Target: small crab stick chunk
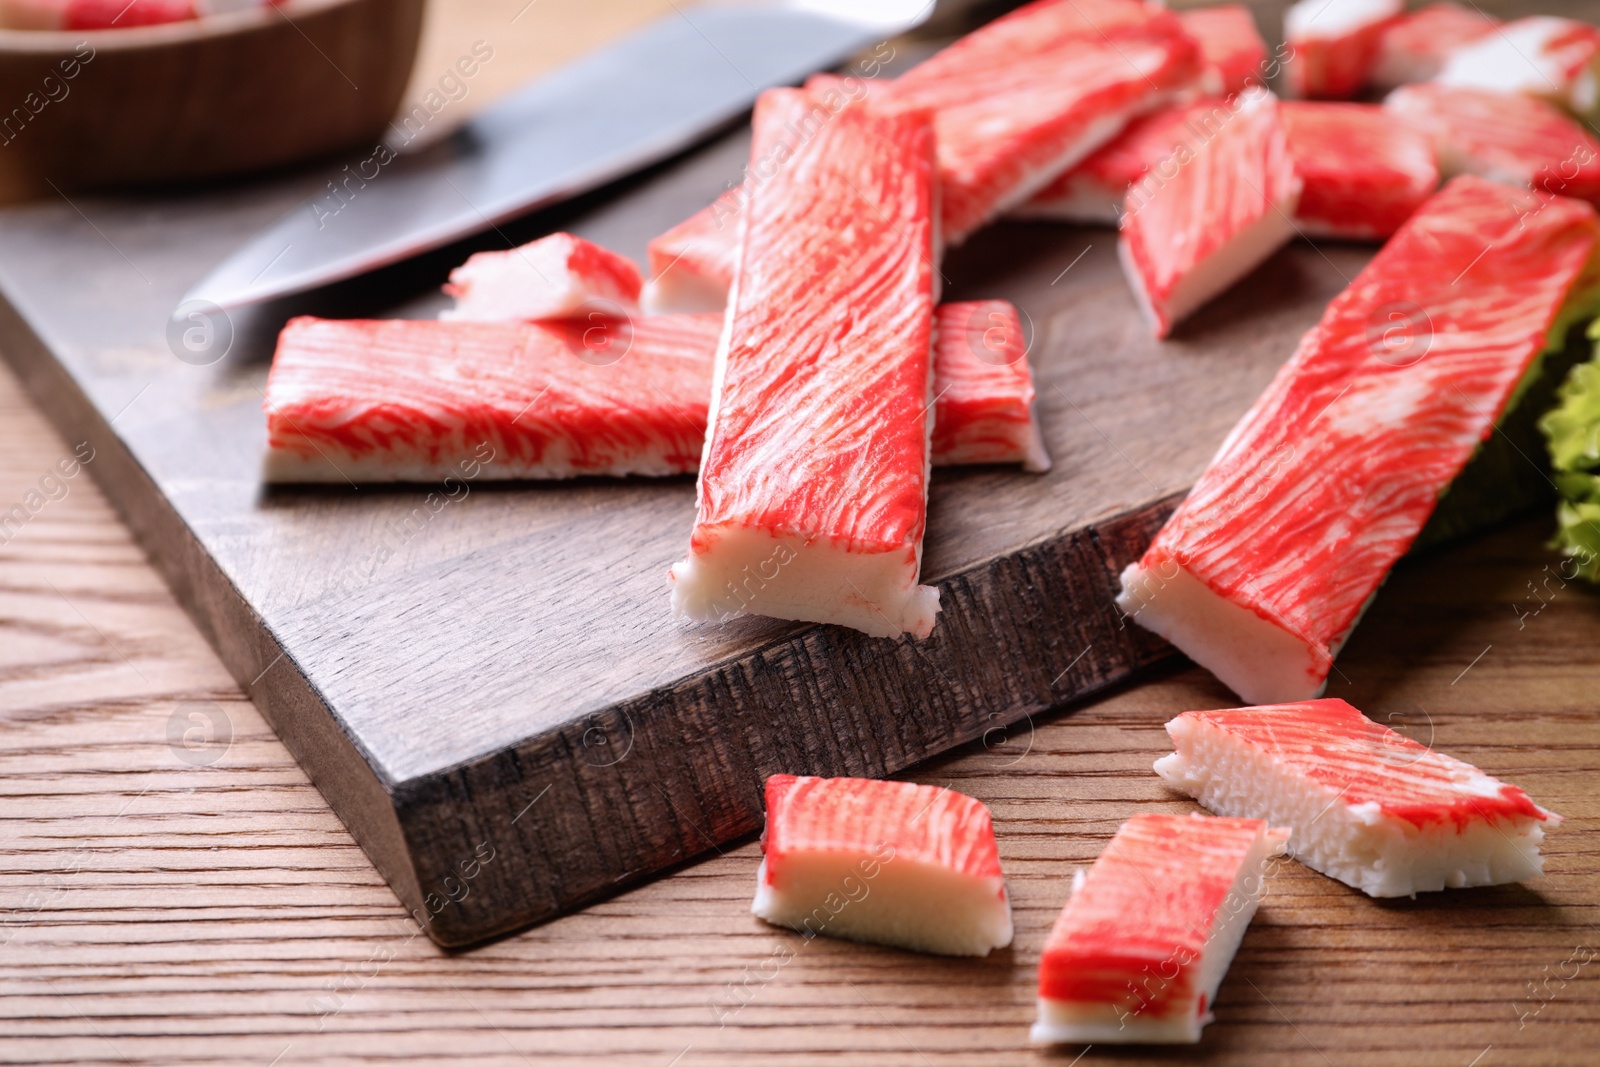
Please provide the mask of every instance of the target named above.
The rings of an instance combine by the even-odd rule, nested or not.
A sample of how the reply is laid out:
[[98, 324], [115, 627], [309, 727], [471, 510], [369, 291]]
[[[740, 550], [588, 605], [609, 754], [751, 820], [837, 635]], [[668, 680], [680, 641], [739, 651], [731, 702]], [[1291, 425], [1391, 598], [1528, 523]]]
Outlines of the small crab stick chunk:
[[1436, 191], [1440, 176], [1431, 139], [1377, 105], [1336, 102], [1295, 102], [1282, 104], [1282, 119], [1296, 168], [1304, 183], [1295, 222], [1305, 235], [1357, 239], [1387, 238]]
[[1023, 327], [1016, 308], [1004, 300], [942, 304], [936, 314], [935, 381], [936, 401], [932, 448], [935, 465], [1004, 464], [1021, 463], [1025, 471], [1044, 472], [1051, 466], [1034, 412], [1034, 388]]
[[1184, 31], [1200, 45], [1203, 67], [1200, 88], [1209, 95], [1229, 95], [1243, 91], [1252, 84], [1262, 84], [1267, 78], [1268, 50], [1249, 8], [1241, 3], [1186, 9], [1176, 13]]
[[1293, 218], [1302, 190], [1279, 118], [1278, 101], [1264, 90], [1252, 90], [1217, 108], [1208, 134], [1194, 151], [1182, 144], [1170, 164], [1151, 172], [1127, 193], [1119, 243], [1124, 270], [1157, 336], [1167, 337], [1174, 325], [1253, 270], [1294, 236]]
[[1164, 164], [1176, 168], [1181, 149], [1192, 155], [1201, 145], [1215, 115], [1225, 114], [1215, 100], [1197, 104], [1169, 105], [1133, 121], [1123, 133], [1051, 183], [1013, 213], [1019, 217], [1044, 218], [1088, 224], [1118, 225], [1129, 189], [1150, 172]]
[[1570, 19], [1548, 16], [1535, 16], [1510, 21], [1487, 35], [1454, 51], [1436, 79], [1440, 84], [1534, 95], [1582, 116], [1590, 116], [1600, 109], [1600, 28]]
[[736, 270], [739, 247], [738, 227], [745, 189], [741, 186], [724, 193], [716, 202], [648, 242], [647, 251], [650, 277], [642, 289], [641, 305], [648, 314], [712, 312], [725, 310], [728, 290]]
[[850, 626], [875, 636], [930, 635], [938, 608], [938, 590], [918, 582], [926, 515], [933, 392], [933, 322], [937, 228], [933, 126], [924, 112], [882, 115], [856, 104], [818, 125], [808, 139], [796, 135], [817, 104], [808, 91], [783, 89], [762, 93], [754, 115], [753, 160], [787, 144], [786, 162], [750, 191], [739, 262], [716, 364], [706, 444], [698, 485], [698, 513], [686, 559], [671, 568], [673, 612], [697, 620], [720, 621], [741, 613]]
[[1377, 59], [1383, 36], [1402, 14], [1405, 0], [1299, 0], [1286, 12], [1284, 24], [1286, 41], [1291, 51], [1285, 63], [1289, 96], [1311, 99], [1348, 99], [1356, 95], [1367, 82]]
[[752, 912], [763, 920], [813, 936], [820, 934], [944, 955], [981, 956], [1011, 943], [1014, 926], [989, 811], [983, 803], [953, 790], [911, 783], [851, 778], [798, 777], [786, 774], [770, 776], [765, 785], [767, 816]]
[[1374, 897], [1414, 896], [1418, 892], [1516, 882], [1541, 874], [1543, 827], [1558, 825], [1560, 817], [1538, 806], [1522, 790], [1372, 721], [1343, 700], [1325, 699], [1293, 704], [1184, 713], [1166, 725], [1177, 751], [1157, 761], [1154, 768], [1169, 784], [1218, 814], [1262, 819], [1290, 828], [1289, 853], [1300, 862]]
[[1384, 108], [1432, 138], [1444, 175], [1471, 174], [1495, 181], [1600, 203], [1600, 143], [1577, 120], [1553, 105], [1532, 96], [1427, 83], [1400, 87], [1386, 98]]
[[1384, 91], [1404, 84], [1428, 81], [1438, 75], [1456, 50], [1493, 34], [1501, 21], [1475, 8], [1442, 0], [1405, 15], [1388, 26], [1381, 35], [1377, 56], [1369, 78], [1369, 84]]
[[1538, 195], [1466, 176], [1455, 178], [1413, 215], [1329, 307], [1267, 389], [1229, 434], [1205, 472], [1138, 562], [1124, 570], [1118, 605], [1137, 622], [1167, 639], [1251, 703], [1278, 703], [1319, 697], [1336, 655], [1395, 562], [1407, 551], [1451, 482], [1486, 439], [1563, 315], [1591, 305], [1589, 266], [1599, 232], [1594, 207], [1576, 200]]
[[456, 299], [455, 307], [440, 313], [441, 320], [468, 321], [546, 320], [578, 317], [590, 313], [619, 317], [637, 312], [642, 281], [637, 266], [625, 257], [569, 233], [557, 233], [511, 250], [477, 253], [451, 272], [445, 291]]
[[1088, 872], [1075, 874], [1071, 896], [1046, 940], [1039, 967], [1038, 1018], [1030, 1036], [1037, 1043], [1196, 1043], [1213, 1016], [1210, 1010], [1222, 980], [1257, 909], [1272, 860], [1283, 851], [1288, 833], [1257, 819], [1215, 818], [1195, 814], [1138, 814], [1124, 823]]

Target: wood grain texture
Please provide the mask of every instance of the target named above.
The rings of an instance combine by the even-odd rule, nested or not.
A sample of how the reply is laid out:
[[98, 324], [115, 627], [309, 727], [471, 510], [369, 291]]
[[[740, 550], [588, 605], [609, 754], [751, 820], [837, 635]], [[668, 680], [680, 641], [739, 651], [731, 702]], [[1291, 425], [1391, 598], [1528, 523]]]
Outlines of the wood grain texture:
[[0, 198], [19, 199], [87, 188], [195, 181], [278, 167], [381, 138], [408, 82], [421, 26], [424, 0], [292, 0], [282, 5], [200, 20], [96, 33], [0, 30], [0, 113], [10, 124], [0, 126]]
[[[1094, 859], [1124, 817], [1141, 810], [1190, 811], [1148, 768], [1167, 748], [1162, 722], [1178, 711], [1231, 702], [1200, 670], [1168, 671], [1103, 699], [994, 731], [951, 757], [917, 768], [914, 779], [964, 790], [991, 805], [1018, 921], [1015, 946], [981, 961], [941, 960], [779, 932], [748, 915], [759, 848], [747, 839], [649, 885], [465, 955], [444, 955], [422, 935], [331, 810], [223, 668], [92, 484], [81, 474], [0, 552], [0, 1063], [292, 1064], [414, 1063], [695, 1065], [764, 1063], [925, 1064], [1070, 1063], [1080, 1050], [1049, 1056], [1026, 1048], [1038, 954], [1075, 868]], [[1529, 884], [1379, 903], [1291, 863], [1274, 876], [1199, 1049], [1087, 1051], [1082, 1065], [1184, 1063], [1273, 1067], [1484, 1067], [1588, 1064], [1600, 1042], [1600, 963], [1568, 963], [1600, 948], [1600, 723], [1593, 710], [1600, 665], [1600, 604], [1592, 592], [1542, 585], [1551, 562], [1541, 518], [1401, 568], [1343, 657], [1334, 691], [1412, 736], [1520, 784], [1568, 820], [1548, 837], [1548, 875]], [[0, 501], [21, 500], [76, 444], [54, 436], [0, 368]], [[174, 717], [194, 735], [168, 741]]]

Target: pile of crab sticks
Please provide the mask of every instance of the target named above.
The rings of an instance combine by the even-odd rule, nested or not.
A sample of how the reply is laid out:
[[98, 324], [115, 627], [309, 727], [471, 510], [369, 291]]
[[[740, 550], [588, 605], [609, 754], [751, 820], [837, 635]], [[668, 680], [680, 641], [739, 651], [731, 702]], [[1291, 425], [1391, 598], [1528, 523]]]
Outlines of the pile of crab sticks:
[[[1005, 301], [939, 302], [940, 256], [990, 222], [1010, 216], [1115, 226], [1133, 301], [1158, 339], [1299, 236], [1382, 243], [1228, 436], [1192, 492], [1122, 579], [1117, 605], [1258, 707], [1186, 714], [1168, 725], [1177, 748], [1156, 770], [1220, 817], [1136, 816], [1075, 886], [1040, 960], [1038, 1041], [1197, 1041], [1222, 978], [1280, 853], [1377, 897], [1520, 880], [1539, 873], [1542, 828], [1560, 821], [1517, 789], [1382, 728], [1342, 701], [1319, 699], [1339, 649], [1443, 495], [1571, 326], [1596, 311], [1600, 149], [1583, 122], [1600, 112], [1600, 30], [1566, 18], [1532, 17], [1505, 23], [1447, 2], [1406, 13], [1401, 0], [1306, 0], [1289, 9], [1283, 46], [1271, 51], [1241, 4], [1175, 12], [1140, 0], [1036, 0], [962, 38], [891, 80], [827, 74], [759, 96], [744, 182], [650, 243], [648, 268], [566, 233], [471, 259], [450, 276], [455, 306], [436, 321], [293, 321], [283, 330], [268, 382], [268, 481], [438, 481], [490, 443], [492, 479], [698, 475], [698, 514], [668, 588], [676, 615], [716, 623], [744, 613], [847, 626], [877, 637], [927, 637], [937, 626], [939, 590], [919, 583], [931, 466], [982, 463], [1048, 470], [1018, 311]], [[756, 914], [784, 926], [938, 953], [980, 955], [1011, 942], [1011, 916], [989, 812], [975, 800], [929, 786], [780, 775], [770, 779]], [[1370, 324], [1393, 307], [1429, 324], [1434, 340], [1424, 359], [1391, 359], [1371, 345]], [[753, 565], [766, 580], [729, 593]]]

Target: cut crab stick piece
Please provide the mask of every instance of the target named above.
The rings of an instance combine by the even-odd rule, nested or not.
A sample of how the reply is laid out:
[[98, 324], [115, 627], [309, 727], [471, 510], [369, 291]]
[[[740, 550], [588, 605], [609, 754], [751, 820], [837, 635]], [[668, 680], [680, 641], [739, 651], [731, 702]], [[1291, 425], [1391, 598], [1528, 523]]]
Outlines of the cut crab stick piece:
[[1337, 102], [1287, 102], [1282, 105], [1281, 116], [1296, 170], [1304, 182], [1295, 221], [1304, 235], [1356, 239], [1387, 238], [1437, 190], [1440, 176], [1432, 140], [1378, 105]]
[[769, 777], [764, 788], [767, 816], [752, 912], [763, 920], [813, 936], [820, 934], [944, 955], [981, 956], [1012, 943], [1012, 917], [989, 810], [970, 796], [939, 787], [869, 779], [801, 777], [782, 774]]
[[1118, 605], [1137, 622], [1167, 639], [1250, 703], [1279, 703], [1318, 697], [1337, 653], [1396, 560], [1406, 552], [1455, 476], [1488, 436], [1570, 301], [1574, 307], [1590, 302], [1586, 269], [1596, 244], [1596, 211], [1578, 200], [1540, 196], [1468, 176], [1454, 179], [1408, 221], [1339, 297], [1227, 438], [1203, 475], [1139, 561], [1124, 570]]
[[268, 482], [438, 482], [444, 479], [564, 478], [585, 475], [665, 475], [694, 472], [700, 458], [709, 375], [708, 345], [721, 323], [661, 316], [637, 322], [451, 323], [424, 320], [344, 321], [296, 318], [280, 334], [265, 394], [268, 442], [263, 475]]
[[1557, 107], [1534, 97], [1431, 83], [1400, 87], [1387, 97], [1383, 107], [1432, 138], [1444, 174], [1472, 174], [1495, 181], [1600, 203], [1600, 144], [1583, 126]]
[[1294, 236], [1293, 219], [1302, 190], [1278, 115], [1278, 101], [1264, 90], [1252, 90], [1228, 103], [1233, 112], [1211, 138], [1192, 153], [1179, 150], [1168, 178], [1164, 170], [1152, 173], [1128, 191], [1118, 247], [1126, 273], [1148, 321], [1158, 337], [1166, 337], [1174, 325], [1254, 269]]
[[[854, 627], [875, 636], [929, 635], [938, 609], [938, 590], [918, 584], [927, 500], [937, 231], [933, 126], [924, 113], [881, 115], [859, 105], [845, 108], [793, 150], [767, 181], [750, 188], [742, 231], [743, 245], [717, 358], [706, 444], [698, 484], [698, 512], [686, 559], [672, 567], [672, 602], [675, 614], [712, 621], [740, 612]], [[804, 90], [770, 90], [758, 98], [751, 158], [760, 160], [810, 113], [814, 101]]]
[[1183, 713], [1166, 725], [1177, 751], [1157, 761], [1154, 768], [1169, 784], [1218, 814], [1262, 819], [1291, 828], [1289, 855], [1310, 867], [1374, 897], [1414, 896], [1417, 892], [1518, 882], [1541, 874], [1543, 827], [1559, 825], [1560, 817], [1538, 806], [1522, 790], [1372, 721], [1343, 700], [1325, 699], [1293, 704]]
[[936, 313], [937, 334], [934, 363], [935, 419], [931, 446], [935, 465], [994, 464], [1021, 463], [1025, 470], [1042, 473], [1051, 467], [1035, 415], [1033, 384], [1023, 327], [1015, 307], [1003, 300], [943, 304]]
[[1178, 11], [1177, 16], [1184, 30], [1200, 47], [1204, 67], [1199, 86], [1207, 95], [1232, 95], [1265, 81], [1268, 65], [1268, 47], [1260, 34], [1250, 9], [1242, 4], [1228, 4]]
[[743, 187], [725, 192], [716, 202], [648, 242], [647, 253], [650, 278], [643, 287], [640, 304], [649, 314], [724, 311], [728, 290], [736, 270], [739, 247], [738, 223], [743, 204]]
[[1452, 54], [1460, 48], [1493, 34], [1500, 21], [1477, 9], [1443, 0], [1404, 15], [1385, 29], [1380, 38], [1377, 55], [1368, 83], [1381, 90], [1390, 90], [1401, 85], [1431, 80], [1441, 72]]
[[[956, 246], [983, 224], [1016, 207], [1122, 131], [1130, 121], [1188, 91], [1202, 72], [1198, 48], [1169, 14], [1169, 22], [1153, 21], [1150, 34], [1111, 40], [1100, 37], [1073, 37], [1054, 47], [1017, 51], [1001, 44], [1012, 35], [977, 31], [884, 87], [882, 107], [925, 109], [934, 113], [938, 144], [943, 235], [947, 245]], [[1032, 23], [1042, 39], [1053, 37], [1052, 22], [1073, 21], [1074, 0], [1045, 0], [991, 24]]]
[[1382, 38], [1402, 14], [1405, 0], [1300, 0], [1287, 10], [1284, 23], [1286, 41], [1291, 51], [1284, 64], [1289, 95], [1298, 98], [1339, 100], [1354, 97], [1368, 81], [1377, 59]]
[[1154, 169], [1170, 179], [1183, 158], [1182, 151], [1191, 155], [1232, 115], [1215, 100], [1195, 104], [1171, 105], [1135, 120], [1123, 133], [1051, 183], [1013, 213], [1017, 217], [1046, 218], [1094, 225], [1115, 225], [1119, 224], [1129, 189]]
[[1269, 864], [1282, 852], [1288, 833], [1257, 819], [1212, 818], [1196, 814], [1139, 814], [1125, 822], [1087, 873], [1075, 873], [1071, 896], [1048, 936], [1040, 961], [1038, 1016], [1030, 1037], [1037, 1043], [1196, 1043], [1212, 1017], [1211, 1008], [1222, 980], [1259, 905]]
[[455, 298], [455, 306], [439, 314], [441, 320], [470, 321], [544, 320], [577, 317], [590, 313], [619, 318], [637, 311], [642, 281], [637, 266], [628, 258], [568, 233], [556, 233], [511, 250], [477, 253], [451, 272], [445, 292]]
[[1535, 16], [1510, 21], [1489, 34], [1452, 52], [1436, 80], [1445, 85], [1534, 95], [1583, 116], [1594, 115], [1600, 103], [1600, 29], [1576, 20], [1547, 16]]

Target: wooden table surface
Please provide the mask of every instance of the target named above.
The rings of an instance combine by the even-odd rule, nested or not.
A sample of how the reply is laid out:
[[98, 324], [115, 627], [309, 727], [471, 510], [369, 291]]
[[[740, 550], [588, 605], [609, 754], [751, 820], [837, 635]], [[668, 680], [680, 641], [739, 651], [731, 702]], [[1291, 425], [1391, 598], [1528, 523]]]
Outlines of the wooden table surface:
[[[1032, 1063], [1575, 1065], [1600, 1062], [1600, 599], [1558, 580], [1539, 516], [1399, 569], [1343, 656], [1334, 690], [1405, 733], [1517, 783], [1568, 819], [1547, 841], [1547, 876], [1529, 884], [1379, 903], [1291, 863], [1280, 870], [1219, 996], [1216, 1021], [1198, 1049], [1035, 1052], [1026, 1046], [1038, 953], [1075, 868], [1093, 860], [1122, 819], [1139, 810], [1190, 811], [1148, 768], [1167, 748], [1162, 724], [1178, 711], [1233, 702], [1203, 671], [1174, 668], [1102, 699], [992, 735], [913, 777], [971, 792], [992, 807], [1017, 915], [1016, 945], [983, 961], [949, 961], [783, 933], [748, 915], [759, 849], [749, 842], [586, 911], [463, 955], [444, 955], [417, 928], [191, 625], [88, 478], [45, 479], [76, 443], [57, 439], [0, 367], [0, 512], [37, 490], [51, 499], [0, 555], [0, 1063], [337, 1064], [394, 1061], [489, 1064]], [[495, 41], [504, 79], [572, 53], [671, 3], [563, 0], [517, 0], [460, 1], [434, 11], [416, 85], [478, 39]]]

